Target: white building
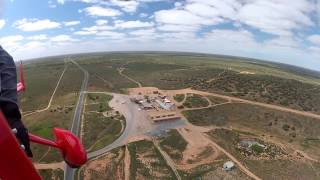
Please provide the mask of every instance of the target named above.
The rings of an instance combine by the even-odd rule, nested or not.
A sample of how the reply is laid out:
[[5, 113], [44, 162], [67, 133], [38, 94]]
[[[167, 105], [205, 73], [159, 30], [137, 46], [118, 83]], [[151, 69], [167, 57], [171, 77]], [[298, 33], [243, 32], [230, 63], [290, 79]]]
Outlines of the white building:
[[163, 102], [157, 99], [156, 101], [162, 109], [168, 110], [172, 110], [174, 106], [174, 104], [170, 102], [170, 103]]
[[225, 171], [229, 171], [233, 169], [234, 167], [234, 163], [231, 161], [227, 161], [227, 162], [223, 164], [223, 168]]

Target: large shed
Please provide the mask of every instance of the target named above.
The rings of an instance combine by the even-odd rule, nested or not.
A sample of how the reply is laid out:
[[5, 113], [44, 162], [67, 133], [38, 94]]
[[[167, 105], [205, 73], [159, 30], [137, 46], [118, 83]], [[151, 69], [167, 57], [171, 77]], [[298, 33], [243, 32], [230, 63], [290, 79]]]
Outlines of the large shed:
[[230, 161], [228, 161], [223, 164], [223, 168], [225, 171], [229, 171], [233, 169], [235, 165], [234, 166], [234, 162]]

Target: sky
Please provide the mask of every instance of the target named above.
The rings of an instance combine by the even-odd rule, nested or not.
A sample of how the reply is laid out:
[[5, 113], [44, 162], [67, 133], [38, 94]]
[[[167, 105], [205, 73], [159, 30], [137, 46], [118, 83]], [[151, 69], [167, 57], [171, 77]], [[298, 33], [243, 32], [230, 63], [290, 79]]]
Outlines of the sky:
[[178, 51], [195, 52], [241, 56], [268, 60], [300, 66], [320, 71], [320, 0], [175, 0], [133, 0], [129, 1], [109, 0], [0, 0], [0, 45], [6, 49], [16, 60], [21, 60], [46, 56], [76, 53], [111, 51]]

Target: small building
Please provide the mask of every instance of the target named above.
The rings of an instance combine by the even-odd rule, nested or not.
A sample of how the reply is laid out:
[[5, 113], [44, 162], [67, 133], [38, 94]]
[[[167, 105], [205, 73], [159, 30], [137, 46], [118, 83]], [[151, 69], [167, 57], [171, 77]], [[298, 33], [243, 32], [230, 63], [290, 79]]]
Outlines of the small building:
[[156, 99], [155, 101], [157, 102], [162, 109], [168, 110], [172, 110], [174, 107], [174, 103], [169, 102], [171, 103], [162, 102], [161, 100]]
[[228, 161], [224, 163], [223, 166], [223, 170], [227, 171], [231, 171], [234, 167], [235, 166], [233, 162], [232, 161]]
[[170, 121], [173, 120], [180, 120], [181, 118], [181, 117], [177, 115], [174, 111], [152, 111], [148, 113], [148, 118], [154, 122]]
[[143, 101], [141, 101], [141, 103], [142, 109], [147, 110], [153, 109], [152, 105], [150, 103]]
[[171, 103], [171, 101], [169, 99], [165, 98], [164, 101], [166, 103]]
[[256, 145], [257, 145], [263, 148], [266, 148], [266, 146], [262, 144], [261, 144], [258, 142], [254, 140], [249, 139], [245, 139], [241, 141], [240, 142], [240, 146], [244, 147], [245, 148], [251, 148], [251, 146]]

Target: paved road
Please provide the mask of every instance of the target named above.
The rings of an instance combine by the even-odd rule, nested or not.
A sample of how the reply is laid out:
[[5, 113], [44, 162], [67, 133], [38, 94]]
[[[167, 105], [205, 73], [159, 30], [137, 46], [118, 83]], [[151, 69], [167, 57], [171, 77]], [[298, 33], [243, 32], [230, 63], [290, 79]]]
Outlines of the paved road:
[[96, 157], [109, 151], [120, 146], [124, 145], [132, 134], [136, 134], [138, 132], [135, 132], [139, 123], [140, 122], [136, 122], [141, 118], [143, 118], [139, 112], [137, 105], [136, 105], [130, 101], [129, 97], [126, 95], [113, 94], [114, 97], [112, 101], [111, 100], [111, 105], [122, 114], [123, 114], [126, 120], [126, 124], [125, 128], [123, 132], [114, 142], [103, 148], [99, 150], [93, 152], [88, 155], [89, 159]]
[[[146, 114], [139, 110], [139, 106], [134, 103], [130, 101], [130, 97], [128, 95], [116, 94], [112, 93], [114, 97], [110, 103], [111, 107], [120, 112], [124, 116], [126, 120], [126, 124], [125, 128], [123, 132], [114, 142], [103, 148], [99, 150], [89, 153], [88, 157], [91, 159], [101, 155], [113, 149], [121, 146], [127, 144], [128, 140], [132, 137], [144, 136], [145, 135], [156, 136], [160, 134], [169, 129], [174, 129], [172, 128], [180, 127], [184, 125], [184, 121], [164, 122], [159, 124], [155, 124], [146, 118]], [[111, 94], [105, 92], [90, 92], [93, 93], [100, 93]]]
[[[84, 79], [81, 87], [79, 99], [77, 104], [73, 120], [73, 123], [71, 129], [72, 133], [73, 133], [78, 136], [79, 136], [79, 133], [81, 121], [81, 117], [84, 101], [85, 94], [87, 87], [89, 77], [89, 73], [84, 69], [76, 62], [72, 60], [71, 61], [71, 62], [78, 66], [83, 72], [84, 74]], [[73, 169], [67, 165], [65, 165], [65, 169], [64, 178], [66, 180], [72, 180], [74, 179], [75, 169]]]

